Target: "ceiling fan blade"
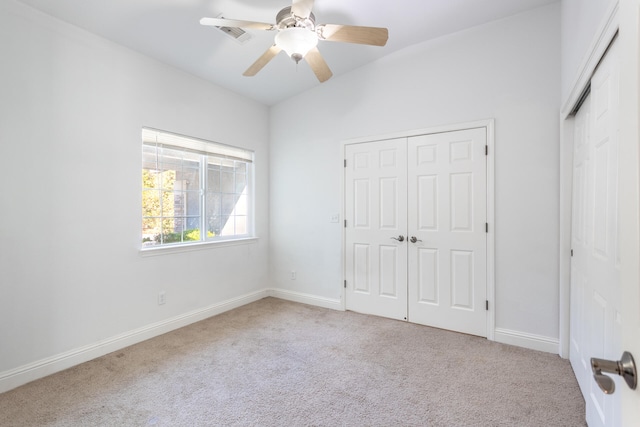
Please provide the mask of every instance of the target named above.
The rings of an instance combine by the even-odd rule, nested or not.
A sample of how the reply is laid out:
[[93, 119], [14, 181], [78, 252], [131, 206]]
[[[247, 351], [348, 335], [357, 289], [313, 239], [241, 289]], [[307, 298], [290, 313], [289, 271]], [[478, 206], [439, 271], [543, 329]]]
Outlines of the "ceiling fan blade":
[[314, 0], [293, 0], [291, 10], [294, 15], [305, 19], [309, 17], [311, 13], [314, 4]]
[[253, 29], [264, 30], [271, 30], [275, 29], [275, 25], [271, 24], [258, 22], [239, 20], [220, 18], [205, 18], [200, 19], [200, 24], [206, 26], [229, 27], [233, 27]]
[[254, 76], [270, 61], [283, 49], [273, 44], [269, 49], [254, 62], [243, 74], [245, 76]]
[[331, 41], [354, 43], [378, 46], [384, 46], [388, 39], [388, 28], [341, 25], [329, 24], [323, 24], [316, 27], [319, 38], [324, 40]]
[[320, 82], [323, 82], [327, 80], [332, 77], [332, 73], [316, 46], [315, 47], [306, 54], [305, 59], [309, 65]]

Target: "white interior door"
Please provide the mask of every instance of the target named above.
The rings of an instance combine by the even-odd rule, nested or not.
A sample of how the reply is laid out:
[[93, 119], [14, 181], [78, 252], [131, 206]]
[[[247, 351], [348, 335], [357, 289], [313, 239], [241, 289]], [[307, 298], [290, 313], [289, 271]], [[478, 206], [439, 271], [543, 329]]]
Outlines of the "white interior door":
[[487, 219], [486, 128], [471, 129], [410, 137], [408, 141], [408, 219], [410, 240], [409, 244], [409, 321], [427, 325], [487, 337], [486, 291], [487, 235], [486, 225]]
[[407, 224], [406, 207], [407, 201], [406, 138], [347, 145], [345, 149], [346, 160], [345, 173], [345, 216], [346, 220], [345, 251], [346, 306], [349, 310], [403, 320], [407, 320], [407, 251], [406, 236]]
[[[587, 423], [592, 426], [620, 426], [620, 393], [605, 395], [593, 379], [590, 363], [592, 357], [617, 361], [622, 355], [621, 333], [623, 318], [621, 307], [619, 232], [618, 167], [618, 134], [619, 64], [615, 42], [598, 67], [591, 81], [591, 94], [582, 107], [575, 120], [573, 208], [572, 217], [572, 243], [573, 255], [571, 269], [571, 335], [570, 360], [585, 398]], [[617, 377], [616, 383], [617, 389], [627, 386]]]
[[487, 236], [485, 227], [487, 215], [486, 127], [412, 137], [345, 145], [345, 297], [348, 310], [388, 317], [486, 337], [487, 314], [486, 310]]

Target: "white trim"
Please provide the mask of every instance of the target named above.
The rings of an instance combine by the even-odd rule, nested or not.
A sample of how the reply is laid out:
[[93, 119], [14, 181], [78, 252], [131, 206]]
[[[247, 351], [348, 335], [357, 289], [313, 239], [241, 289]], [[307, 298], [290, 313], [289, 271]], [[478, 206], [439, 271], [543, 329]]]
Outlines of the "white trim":
[[[436, 126], [427, 128], [396, 132], [383, 135], [363, 137], [346, 140], [341, 143], [341, 161], [345, 160], [345, 150], [347, 145], [410, 137], [415, 136], [465, 130], [479, 128], [485, 128], [487, 133], [487, 139], [486, 143], [488, 147], [487, 164], [487, 221], [489, 225], [489, 231], [487, 237], [487, 272], [486, 297], [489, 302], [489, 309], [487, 313], [487, 340], [495, 340], [495, 256], [495, 135], [495, 119], [485, 119], [476, 121]], [[345, 197], [344, 178], [345, 172], [344, 169], [341, 173], [342, 218], [345, 219]], [[346, 276], [344, 261], [346, 252], [344, 228], [342, 234], [342, 255], [341, 259], [343, 263], [343, 282]], [[346, 293], [343, 287], [341, 301], [342, 309], [346, 311]]]
[[582, 63], [571, 90], [561, 110], [561, 118], [566, 119], [574, 108], [584, 90], [588, 85], [594, 72], [608, 47], [618, 31], [619, 25], [619, 18], [618, 14], [619, 8], [619, 2], [615, 1], [608, 9], [600, 26], [596, 32], [593, 40]]
[[346, 288], [344, 284], [346, 280], [346, 265], [345, 261], [346, 247], [346, 238], [344, 222], [346, 218], [345, 178], [346, 168], [343, 163], [346, 162], [345, 144], [344, 142], [339, 145], [340, 154], [339, 153], [342, 164], [340, 176], [340, 187], [337, 193], [341, 195], [341, 219], [340, 223], [341, 231], [341, 254], [340, 259], [342, 275], [340, 284], [341, 292], [340, 296], [341, 302], [341, 310], [346, 312]]
[[492, 341], [495, 340], [495, 319], [496, 315], [495, 306], [495, 233], [496, 226], [495, 215], [495, 141], [494, 120], [490, 119], [486, 125], [488, 150], [487, 161], [487, 221], [489, 225], [489, 231], [487, 237], [487, 251], [486, 255], [487, 259], [486, 272], [486, 297], [489, 302], [487, 317], [487, 339]]
[[373, 136], [361, 137], [348, 140], [342, 142], [342, 153], [344, 153], [344, 146], [357, 143], [362, 143], [379, 141], [393, 139], [404, 138], [414, 136], [440, 133], [478, 128], [487, 127], [493, 128], [494, 119], [485, 119], [476, 121], [453, 124], [442, 125], [426, 128], [396, 132], [388, 134]]
[[559, 355], [563, 358], [568, 359], [570, 350], [570, 302], [571, 264], [573, 184], [573, 151], [574, 117], [565, 120], [561, 118], [560, 141], [559, 151], [560, 155], [559, 170], [560, 181], [559, 196], [559, 316]]
[[257, 243], [259, 239], [258, 237], [249, 237], [247, 238], [242, 238], [191, 243], [160, 246], [155, 246], [139, 249], [139, 255], [145, 257], [195, 251], [241, 245]]
[[281, 289], [272, 288], [267, 291], [269, 297], [270, 296], [284, 300], [296, 302], [340, 311], [344, 311], [343, 305], [341, 299], [335, 299], [323, 297]]
[[618, 32], [620, 19], [618, 14], [619, 4], [617, 0], [611, 5], [595, 35], [568, 97], [564, 102], [560, 117], [560, 175], [559, 250], [559, 339], [558, 354], [564, 358], [569, 358], [570, 346], [570, 279], [571, 259], [570, 255], [571, 243], [571, 218], [573, 167], [573, 119], [569, 116], [585, 89], [590, 84], [590, 80], [604, 54]]
[[[0, 394], [30, 382], [61, 371], [104, 355], [158, 336], [208, 318], [251, 303], [269, 296], [281, 299], [339, 311], [345, 311], [342, 300], [272, 288], [258, 291], [234, 298], [161, 321], [81, 347], [47, 358], [0, 373]], [[558, 340], [542, 336], [495, 328], [495, 341], [541, 351], [557, 354]]]
[[222, 313], [259, 300], [268, 296], [268, 291], [262, 290], [218, 303], [161, 321], [78, 348], [0, 373], [0, 393], [7, 391], [29, 382], [63, 370], [129, 346]]
[[558, 339], [532, 334], [500, 328], [495, 328], [495, 341], [500, 343], [507, 344], [550, 353], [558, 354], [559, 343]]

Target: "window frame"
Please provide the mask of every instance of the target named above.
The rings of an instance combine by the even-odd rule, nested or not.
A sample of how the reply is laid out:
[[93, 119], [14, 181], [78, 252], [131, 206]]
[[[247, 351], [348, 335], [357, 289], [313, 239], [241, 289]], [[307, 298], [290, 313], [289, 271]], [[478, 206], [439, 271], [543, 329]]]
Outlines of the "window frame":
[[[195, 249], [201, 249], [210, 245], [225, 245], [243, 243], [256, 240], [255, 231], [255, 209], [254, 151], [202, 139], [151, 128], [142, 127], [141, 193], [142, 197], [141, 204], [140, 252], [174, 252]], [[162, 186], [150, 188], [144, 187], [144, 171], [149, 170], [145, 158], [145, 150], [149, 147], [155, 150], [156, 160], [161, 158], [163, 149], [176, 150], [182, 154], [180, 162], [182, 171], [185, 153], [190, 157], [197, 156], [198, 174], [198, 217], [199, 240], [184, 240], [186, 230], [179, 231], [181, 240], [177, 242], [163, 242], [162, 238], [166, 235], [162, 225], [165, 220], [188, 220], [189, 214], [165, 216], [161, 206], [159, 216], [145, 216], [144, 207], [144, 191], [158, 191], [161, 201], [164, 190]], [[207, 198], [210, 194], [219, 198], [218, 216], [220, 221], [218, 229], [220, 234], [208, 237], [209, 225]], [[151, 241], [152, 243], [160, 235], [160, 242], [151, 244], [145, 243], [144, 224], [145, 219], [155, 219], [160, 223], [159, 232]], [[208, 188], [211, 165], [219, 164], [218, 174], [220, 174], [217, 191]], [[232, 193], [224, 192], [222, 180], [225, 167], [230, 168], [233, 173]], [[230, 196], [236, 197], [231, 209], [223, 214], [223, 199]], [[245, 234], [236, 234], [236, 219], [245, 217]], [[234, 215], [235, 210], [241, 197], [246, 204], [244, 215]], [[233, 217], [233, 234], [223, 234], [230, 217]], [[238, 175], [244, 175], [245, 185], [239, 193], [236, 180]], [[245, 164], [245, 173], [237, 174], [238, 162]], [[183, 197], [187, 197], [188, 190], [177, 190], [184, 193]], [[234, 162], [232, 166], [223, 166], [230, 161]], [[160, 168], [156, 170], [175, 170]], [[160, 167], [165, 162], [159, 162]], [[171, 192], [176, 191], [172, 187]], [[223, 222], [226, 214], [227, 219]]]

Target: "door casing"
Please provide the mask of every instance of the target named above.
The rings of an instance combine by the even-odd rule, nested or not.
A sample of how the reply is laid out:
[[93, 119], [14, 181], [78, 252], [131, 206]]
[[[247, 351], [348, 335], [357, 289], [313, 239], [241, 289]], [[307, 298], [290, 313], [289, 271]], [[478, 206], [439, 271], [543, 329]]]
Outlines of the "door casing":
[[[495, 340], [495, 175], [494, 171], [495, 157], [494, 119], [483, 120], [404, 131], [388, 134], [351, 139], [342, 142], [340, 146], [340, 159], [343, 159], [346, 145], [351, 144], [401, 138], [407, 138], [413, 136], [439, 133], [456, 131], [477, 128], [485, 128], [487, 135], [487, 220], [488, 224], [487, 243], [486, 297], [488, 302], [487, 319], [487, 340]], [[342, 206], [341, 216], [345, 219], [345, 190], [344, 173], [342, 173], [340, 182]], [[341, 298], [341, 309], [346, 310], [346, 291], [342, 287]], [[342, 228], [342, 260], [346, 252], [344, 227]], [[343, 280], [345, 280], [345, 265], [343, 265]]]

